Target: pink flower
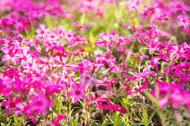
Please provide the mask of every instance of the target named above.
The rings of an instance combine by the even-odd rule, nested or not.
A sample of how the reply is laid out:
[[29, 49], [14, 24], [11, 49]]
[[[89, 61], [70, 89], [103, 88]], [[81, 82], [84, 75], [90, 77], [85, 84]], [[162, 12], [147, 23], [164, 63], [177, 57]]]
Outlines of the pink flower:
[[5, 99], [2, 103], [2, 107], [3, 106], [7, 107], [6, 114], [9, 115], [13, 113], [17, 114], [21, 114], [23, 111], [24, 107], [20, 98], [14, 98], [10, 96], [8, 97], [8, 101], [5, 101]]
[[169, 83], [157, 80], [158, 85], [158, 89], [159, 93], [158, 91], [159, 96], [158, 97], [160, 101], [160, 106], [163, 108], [171, 104], [173, 108], [176, 108], [181, 106], [185, 106], [189, 107], [190, 103], [190, 101], [189, 97], [190, 91], [185, 90], [184, 86], [180, 84], [178, 84], [174, 82]]
[[150, 61], [150, 65], [154, 67], [156, 69], [158, 69], [158, 65], [161, 64], [159, 62], [160, 58], [156, 57], [153, 57]]
[[9, 61], [11, 58], [11, 56], [7, 54], [2, 57], [2, 61], [5, 62]]
[[45, 25], [40, 25], [38, 29], [36, 31], [37, 35], [37, 39], [39, 37], [46, 37], [47, 33], [50, 32], [48, 29], [46, 29]]
[[66, 115], [62, 114], [60, 114], [55, 118], [54, 118], [52, 122], [53, 122], [54, 126], [61, 126], [61, 121], [65, 119], [66, 119]]
[[38, 94], [39, 93], [32, 95], [28, 100], [28, 101], [24, 109], [24, 112], [29, 115], [34, 115], [38, 114], [42, 115], [46, 114], [48, 110], [51, 106], [51, 102], [50, 99], [47, 98], [44, 93], [40, 93]]
[[107, 98], [97, 98], [97, 102], [95, 99], [97, 107], [99, 107], [101, 109], [105, 110], [109, 110], [113, 112], [117, 111], [121, 113], [121, 114], [125, 114], [126, 113], [126, 109], [123, 107], [119, 105], [111, 103], [111, 101]]
[[183, 27], [184, 30], [187, 31], [190, 29], [190, 19], [188, 15], [180, 15], [179, 18], [179, 26]]
[[85, 92], [85, 88], [84, 85], [80, 84], [72, 84], [72, 88], [70, 92], [69, 91], [69, 96], [73, 97], [74, 103], [78, 103], [80, 99], [85, 100], [87, 97]]

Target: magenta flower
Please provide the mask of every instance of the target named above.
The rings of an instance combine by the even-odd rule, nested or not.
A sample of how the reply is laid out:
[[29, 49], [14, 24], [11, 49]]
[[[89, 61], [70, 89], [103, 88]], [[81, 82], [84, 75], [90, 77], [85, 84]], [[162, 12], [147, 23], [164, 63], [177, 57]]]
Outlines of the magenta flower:
[[22, 114], [23, 113], [24, 105], [23, 106], [21, 98], [14, 98], [10, 96], [8, 97], [8, 101], [5, 101], [5, 99], [2, 103], [2, 106], [7, 107], [6, 114], [9, 115], [13, 113], [18, 114]]
[[73, 99], [74, 103], [78, 103], [79, 101], [79, 100], [83, 99], [81, 100], [85, 100], [87, 97], [85, 91], [85, 86], [81, 84], [72, 84], [72, 88], [70, 92], [69, 93], [69, 97], [70, 95]]
[[55, 118], [54, 118], [52, 122], [53, 122], [54, 126], [61, 126], [61, 121], [65, 119], [66, 119], [66, 115], [62, 114], [60, 114]]
[[190, 101], [188, 97], [190, 93], [189, 91], [185, 90], [184, 86], [180, 84], [178, 84], [174, 82], [169, 83], [165, 82], [164, 82], [157, 80], [159, 92], [158, 91], [159, 96], [158, 97], [160, 101], [160, 105], [163, 109], [164, 108], [169, 105], [172, 105], [173, 108], [176, 108], [181, 106], [185, 106], [189, 107], [190, 103]]
[[113, 112], [117, 111], [121, 113], [121, 114], [125, 114], [126, 113], [126, 109], [123, 107], [119, 105], [111, 103], [111, 101], [107, 98], [98, 98], [94, 101], [96, 101], [97, 108], [98, 107], [101, 109], [105, 110], [109, 110]]
[[187, 31], [190, 29], [190, 19], [188, 15], [184, 15], [186, 16], [180, 16], [179, 19], [179, 26], [183, 27], [184, 30]]
[[38, 114], [43, 115], [47, 113], [48, 109], [52, 106], [51, 101], [51, 100], [46, 97], [44, 93], [40, 93], [38, 94], [34, 94], [29, 98], [27, 103], [24, 109], [24, 112], [29, 115], [34, 115]]

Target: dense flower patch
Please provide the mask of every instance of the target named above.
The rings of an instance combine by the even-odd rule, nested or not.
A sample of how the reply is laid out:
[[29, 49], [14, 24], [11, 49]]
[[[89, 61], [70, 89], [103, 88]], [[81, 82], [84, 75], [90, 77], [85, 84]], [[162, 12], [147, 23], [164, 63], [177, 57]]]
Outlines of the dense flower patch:
[[34, 0], [0, 0], [0, 39], [1, 58], [0, 67], [0, 113], [0, 125], [27, 125], [60, 126], [62, 125], [83, 126], [107, 126], [111, 125], [118, 126], [143, 125], [147, 126], [152, 125], [185, 125], [189, 124], [190, 96], [190, 48], [189, 40], [190, 34], [190, 2], [186, 0], [122, 0]]

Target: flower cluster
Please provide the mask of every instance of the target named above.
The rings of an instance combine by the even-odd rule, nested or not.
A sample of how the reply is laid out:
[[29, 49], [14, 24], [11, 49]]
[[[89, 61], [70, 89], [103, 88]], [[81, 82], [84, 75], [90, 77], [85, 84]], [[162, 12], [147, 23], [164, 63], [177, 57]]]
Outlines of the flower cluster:
[[[184, 107], [189, 111], [190, 105], [190, 89], [190, 44], [187, 42], [180, 43], [174, 42], [172, 38], [175, 34], [171, 34], [173, 29], [181, 30], [186, 36], [190, 31], [189, 27], [190, 21], [189, 14], [190, 8], [188, 1], [182, 0], [178, 1], [174, 0], [166, 2], [166, 0], [154, 0], [149, 6], [145, 6], [143, 2], [139, 0], [134, 0], [132, 6], [124, 8], [130, 12], [135, 12], [140, 16], [142, 24], [137, 25], [131, 24], [120, 28], [126, 30], [128, 35], [123, 35], [118, 31], [108, 31], [99, 33], [94, 37], [94, 29], [90, 27], [94, 22], [88, 26], [81, 19], [78, 12], [85, 15], [88, 13], [97, 16], [103, 20], [106, 13], [106, 6], [118, 6], [123, 3], [116, 0], [81, 0], [77, 1], [73, 0], [69, 1], [53, 0], [36, 1], [32, 0], [6, 0], [0, 3], [0, 9], [4, 14], [0, 19], [0, 50], [1, 48], [0, 91], [0, 105], [6, 115], [12, 116], [23, 117], [24, 121], [31, 121], [37, 124], [48, 121], [48, 125], [53, 125], [58, 126], [65, 121], [76, 119], [76, 114], [82, 114], [81, 118], [83, 118], [89, 121], [89, 113], [97, 109], [101, 110], [103, 114], [119, 113], [119, 116], [123, 116], [130, 111], [128, 103], [128, 99], [145, 104], [145, 99], [152, 103], [146, 103], [152, 105], [159, 103], [158, 108], [165, 109], [169, 106], [173, 109]], [[58, 23], [55, 27], [51, 28], [49, 23], [42, 21], [48, 16], [55, 18]], [[71, 29], [66, 28], [60, 20], [69, 21], [64, 18], [71, 18]], [[70, 12], [66, 6], [75, 3], [77, 4], [70, 9]], [[143, 14], [141, 12], [140, 6], [144, 6]], [[152, 22], [148, 25], [145, 20]], [[128, 0], [125, 4], [130, 4]], [[145, 97], [147, 93], [150, 97]], [[170, 25], [169, 27], [163, 27]]]
[[[140, 0], [132, 0], [126, 3], [128, 3], [128, 8], [133, 12], [137, 12], [139, 17], [146, 21], [149, 20], [151, 23], [158, 24], [161, 29], [164, 29], [169, 32], [175, 34], [180, 34], [181, 36], [179, 37], [183, 38], [181, 34], [180, 32], [184, 32], [186, 36], [186, 38], [189, 37], [190, 29], [190, 23], [189, 12], [190, 10], [189, 1], [183, 0], [177, 1], [179, 0], [173, 0], [169, 1], [165, 0], [153, 0], [151, 4], [147, 5], [146, 2], [144, 2]], [[132, 6], [129, 6], [131, 2], [135, 5]]]

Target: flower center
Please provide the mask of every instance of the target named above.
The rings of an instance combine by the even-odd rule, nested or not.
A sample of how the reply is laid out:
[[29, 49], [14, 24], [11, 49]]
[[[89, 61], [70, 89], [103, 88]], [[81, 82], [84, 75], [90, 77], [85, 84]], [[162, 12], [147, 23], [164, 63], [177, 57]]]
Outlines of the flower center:
[[75, 93], [76, 95], [80, 95], [81, 94], [80, 90], [76, 90]]

